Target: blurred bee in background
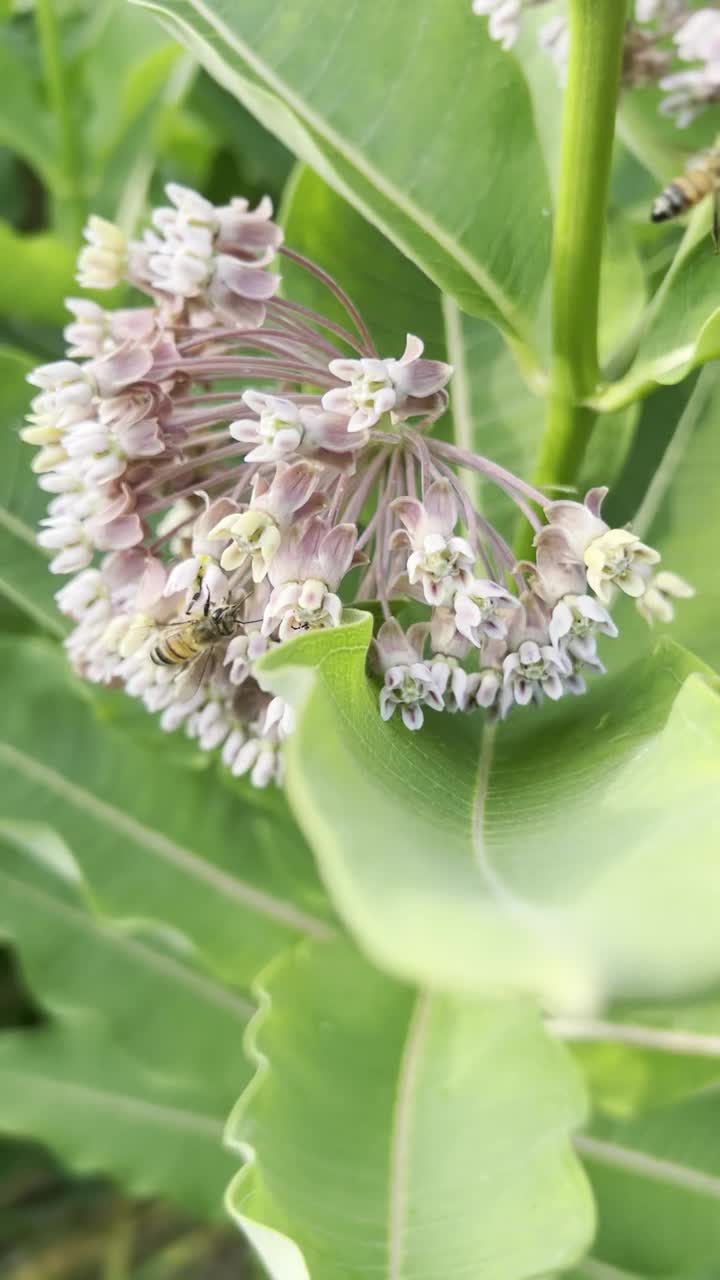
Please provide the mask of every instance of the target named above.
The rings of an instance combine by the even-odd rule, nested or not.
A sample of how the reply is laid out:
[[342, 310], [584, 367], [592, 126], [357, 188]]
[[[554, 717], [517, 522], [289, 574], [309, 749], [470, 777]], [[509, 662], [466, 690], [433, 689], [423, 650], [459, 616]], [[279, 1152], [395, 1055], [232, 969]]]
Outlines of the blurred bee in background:
[[720, 145], [715, 145], [691, 159], [685, 174], [672, 180], [654, 200], [650, 216], [652, 222], [658, 223], [674, 219], [696, 205], [706, 196], [713, 194], [713, 221], [712, 234], [716, 253], [720, 252]]

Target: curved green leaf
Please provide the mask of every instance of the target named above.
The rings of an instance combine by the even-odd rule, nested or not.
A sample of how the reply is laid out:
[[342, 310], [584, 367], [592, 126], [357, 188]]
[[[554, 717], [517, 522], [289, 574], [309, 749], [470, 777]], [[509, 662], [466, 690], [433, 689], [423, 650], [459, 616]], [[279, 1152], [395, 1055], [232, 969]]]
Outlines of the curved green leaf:
[[410, 17], [401, 7], [370, 0], [338, 7], [334, 0], [295, 0], [283, 5], [282, 18], [269, 23], [266, 0], [245, 0], [241, 7], [228, 0], [140, 0], [167, 21], [215, 78], [415, 261], [468, 311], [488, 316], [515, 337], [527, 338], [526, 309], [543, 284], [548, 260], [548, 188], [528, 91], [518, 65], [489, 40], [485, 28], [464, 5], [437, 6], [433, 0], [417, 0]]
[[249, 1073], [241, 1049], [243, 1029], [253, 1006], [245, 997], [219, 985], [194, 965], [189, 948], [166, 936], [109, 924], [91, 913], [79, 869], [64, 845], [51, 831], [31, 825], [0, 827], [0, 934], [14, 941], [25, 978], [37, 1002], [53, 1017], [53, 1024], [26, 1031], [0, 1033], [0, 1131], [40, 1138], [77, 1170], [111, 1174], [137, 1194], [161, 1193], [216, 1218], [229, 1164], [221, 1143], [223, 1121]]
[[6, 29], [0, 41], [0, 82], [4, 86], [0, 108], [0, 145], [9, 146], [25, 160], [51, 188], [61, 179], [55, 152], [55, 143], [52, 119], [42, 104], [33, 72], [10, 40]]
[[[649, 480], [633, 522], [640, 535], [662, 552], [664, 566], [690, 581], [697, 595], [691, 599], [678, 601], [677, 615], [672, 624], [671, 634], [716, 668], [720, 667], [720, 634], [716, 623], [720, 612], [720, 578], [717, 567], [717, 551], [720, 532], [717, 503], [712, 478], [720, 465], [720, 433], [717, 428], [720, 411], [720, 376], [715, 365], [702, 370], [683, 408], [675, 409], [676, 422], [655, 472]], [[617, 617], [622, 629], [622, 656], [639, 653], [647, 646], [647, 628], [634, 610], [626, 604]], [[665, 404], [654, 395], [645, 408], [641, 428], [646, 434], [664, 426]], [[641, 471], [647, 450], [640, 436], [634, 462]], [[670, 398], [670, 391], [658, 394]]]
[[720, 353], [720, 309], [717, 304], [717, 260], [709, 233], [710, 212], [703, 204], [693, 215], [690, 227], [663, 282], [648, 308], [639, 330], [639, 344], [634, 361], [625, 376], [605, 389], [594, 403], [602, 410], [611, 411], [647, 394], [657, 385], [673, 385], [683, 380], [692, 370], [717, 358]]
[[322, 938], [332, 933], [327, 907], [315, 879], [312, 861], [279, 796], [250, 802], [221, 785], [210, 768], [190, 771], [156, 750], [116, 731], [111, 721], [98, 722], [91, 702], [68, 673], [63, 655], [36, 640], [0, 644], [0, 696], [4, 708], [0, 744], [0, 818], [23, 821], [30, 814], [56, 829], [73, 851], [96, 900], [109, 915], [157, 920], [183, 933], [226, 979], [244, 985], [289, 940], [306, 932]]
[[720, 1251], [720, 1158], [716, 1136], [720, 1119], [720, 1103], [713, 1089], [673, 1106], [659, 1107], [625, 1121], [597, 1116], [589, 1135], [577, 1139], [598, 1202], [599, 1230], [594, 1252], [612, 1264], [649, 1275], [681, 1273], [716, 1264]]
[[[228, 1205], [276, 1280], [356, 1280], [371, 1275], [384, 1280], [458, 1279], [473, 1274], [488, 1280], [510, 1280], [543, 1274], [570, 1264], [585, 1248], [593, 1226], [592, 1203], [567, 1139], [585, 1110], [581, 1088], [564, 1049], [544, 1034], [537, 1012], [526, 1002], [483, 1004], [413, 991], [387, 980], [343, 943], [329, 947], [303, 946], [261, 978], [262, 1009], [252, 1024], [247, 1044], [258, 1065], [257, 1075], [230, 1119], [227, 1140], [249, 1161], [230, 1189]], [[291, 1247], [288, 1236], [301, 1248], [304, 1261]]]
[[0, 1132], [31, 1137], [52, 1147], [77, 1174], [109, 1174], [136, 1196], [161, 1195], [175, 1200], [199, 1214], [218, 1219], [223, 1189], [233, 1165], [222, 1145], [223, 1114], [198, 1110], [195, 1102], [161, 1092], [139, 1065], [107, 1037], [88, 1033], [80, 1040], [69, 1032], [50, 1030], [4, 1032], [0, 1038]]
[[48, 1013], [80, 1030], [83, 1024], [111, 1033], [119, 1048], [136, 1058], [162, 1088], [180, 1087], [204, 1101], [214, 1100], [221, 1118], [238, 1096], [242, 1057], [239, 1047], [244, 1027], [253, 1007], [250, 1000], [215, 981], [194, 965], [192, 947], [177, 936], [127, 923], [107, 922], [93, 912], [86, 887], [74, 859], [52, 831], [27, 824], [0, 824], [0, 934], [14, 942], [26, 981], [35, 999]]
[[[720, 819], [720, 701], [708, 669], [686, 652], [668, 644], [616, 680], [604, 679], [584, 699], [569, 699], [544, 714], [515, 714], [495, 738], [491, 729], [480, 744], [481, 718], [429, 715], [423, 732], [409, 735], [396, 720], [384, 725], [378, 713], [377, 690], [365, 677], [365, 656], [371, 629], [370, 616], [355, 614], [343, 628], [302, 638], [262, 659], [263, 680], [287, 697], [302, 701], [314, 667], [319, 677], [301, 709], [298, 732], [288, 743], [288, 787], [293, 808], [315, 850], [322, 873], [337, 906], [362, 945], [390, 972], [441, 988], [481, 992], [534, 991], [551, 1007], [583, 1010], [610, 995], [672, 994], [720, 977], [715, 904], [720, 884], [714, 832]], [[673, 921], [674, 947], [665, 948], [669, 918]]]

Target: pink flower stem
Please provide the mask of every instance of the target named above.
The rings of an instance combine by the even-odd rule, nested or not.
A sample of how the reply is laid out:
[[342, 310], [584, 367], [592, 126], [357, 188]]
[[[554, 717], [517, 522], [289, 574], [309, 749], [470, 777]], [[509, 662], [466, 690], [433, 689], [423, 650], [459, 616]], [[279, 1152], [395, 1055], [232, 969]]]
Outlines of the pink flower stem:
[[371, 598], [371, 593], [375, 585], [376, 575], [376, 569], [374, 563], [369, 566], [369, 568], [359, 584], [357, 595], [359, 600], [367, 600]]
[[248, 447], [235, 443], [230, 446], [215, 450], [198, 458], [172, 464], [167, 467], [159, 469], [152, 477], [136, 486], [135, 493], [140, 494], [149, 488], [153, 488], [186, 472], [203, 468], [209, 463], [218, 461], [228, 458], [241, 458]]
[[334, 278], [303, 256], [284, 246], [279, 249], [279, 253], [287, 257], [309, 272], [322, 282], [338, 300], [352, 320], [364, 344], [368, 355], [377, 357], [377, 351], [367, 328], [357, 308], [349, 297]]
[[197, 347], [202, 348], [207, 345], [221, 341], [231, 349], [238, 347], [249, 350], [261, 350], [269, 345], [272, 349], [274, 342], [305, 346], [317, 346], [323, 341], [317, 333], [309, 328], [298, 331], [298, 338], [284, 329], [264, 328], [260, 330], [238, 330], [227, 328], [215, 330], [205, 330], [202, 335], [187, 339], [178, 344], [178, 349], [184, 354]]
[[184, 497], [197, 493], [199, 489], [208, 490], [228, 483], [228, 479], [234, 476], [242, 467], [240, 468], [229, 468], [219, 471], [215, 475], [197, 480], [182, 489], [162, 497], [142, 508], [141, 513], [143, 517], [165, 509]]
[[389, 464], [386, 482], [382, 492], [377, 511], [378, 521], [375, 560], [377, 567], [377, 578], [378, 594], [385, 618], [389, 619], [392, 615], [389, 606], [389, 597], [391, 554], [389, 542], [393, 521], [392, 502], [399, 494], [400, 453], [394, 451]]
[[[209, 381], [214, 378], [231, 378], [246, 379], [256, 377], [272, 379], [281, 376], [289, 377], [298, 382], [312, 382], [320, 385], [337, 386], [337, 380], [328, 374], [327, 368], [320, 369], [300, 361], [294, 364], [280, 362], [274, 357], [254, 357], [248, 360], [238, 356], [214, 356], [184, 359], [179, 370], [184, 374], [191, 374], [194, 381]], [[177, 371], [177, 366], [168, 367], [168, 373]], [[164, 372], [160, 366], [159, 376]]]
[[357, 545], [357, 549], [362, 549], [368, 542], [375, 532], [381, 515], [381, 511], [379, 507], [373, 514], [358, 540]]
[[423, 437], [409, 429], [405, 435], [406, 442], [416, 453], [420, 462], [421, 476], [421, 486], [423, 498], [429, 486], [439, 473], [438, 467], [432, 459], [428, 445]]
[[[446, 458], [455, 464], [466, 469], [480, 471], [517, 501], [515, 494], [522, 494], [545, 509], [551, 500], [542, 492], [481, 455], [474, 454], [457, 446], [432, 437], [427, 440], [427, 447], [434, 453]], [[539, 528], [540, 524], [535, 521], [535, 527]]]
[[238, 501], [246, 488], [250, 487], [252, 480], [262, 465], [261, 463], [247, 464], [240, 479], [233, 489], [231, 495], [233, 500]]
[[[300, 304], [283, 299], [275, 299], [267, 304], [268, 310], [272, 315], [275, 323], [281, 325], [290, 333], [301, 335], [312, 334], [315, 340], [322, 343], [325, 350], [334, 357], [340, 354], [336, 346], [317, 332], [315, 325], [333, 334], [346, 345], [350, 346], [361, 355], [363, 350], [355, 337], [342, 327], [328, 320]], [[310, 323], [305, 323], [299, 316], [307, 317]]]
[[367, 465], [355, 490], [348, 502], [343, 515], [344, 521], [354, 523], [360, 515], [371, 488], [380, 470], [385, 464], [389, 456], [389, 451], [385, 449], [380, 451], [372, 461]]
[[216, 444], [222, 439], [226, 437], [227, 431], [227, 427], [218, 422], [216, 431], [197, 432], [197, 434], [189, 432], [186, 439], [182, 441], [179, 447], [183, 453], [190, 449], [211, 444]]
[[348, 488], [348, 479], [346, 475], [341, 475], [336, 484], [333, 496], [327, 512], [327, 517], [328, 521], [332, 526], [336, 523], [339, 510]]
[[196, 520], [198, 516], [198, 510], [194, 510], [193, 512], [180, 521], [171, 529], [151, 543], [148, 548], [148, 554], [152, 555], [165, 543], [171, 539], [182, 529]]
[[198, 409], [171, 419], [163, 425], [169, 429], [182, 429], [192, 433], [199, 428], [214, 424], [225, 427], [228, 421], [254, 416], [245, 403], [240, 400], [228, 401], [224, 406], [214, 406], [207, 409]]

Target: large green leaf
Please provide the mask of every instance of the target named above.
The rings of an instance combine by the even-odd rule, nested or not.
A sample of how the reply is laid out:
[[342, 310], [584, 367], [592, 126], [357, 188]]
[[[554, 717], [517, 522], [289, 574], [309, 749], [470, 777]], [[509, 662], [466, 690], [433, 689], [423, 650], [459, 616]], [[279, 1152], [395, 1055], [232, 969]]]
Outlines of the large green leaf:
[[492, 43], [467, 6], [418, 0], [410, 15], [403, 7], [373, 0], [339, 6], [332, 0], [291, 0], [269, 23], [266, 0], [247, 0], [240, 6], [228, 0], [141, 0], [164, 19], [209, 70], [294, 151], [391, 238], [468, 311], [492, 317], [509, 332], [527, 338], [526, 310], [544, 282], [548, 257], [548, 188], [541, 151], [535, 132], [529, 94], [518, 65]]
[[[717, 569], [717, 550], [720, 528], [713, 478], [720, 463], [720, 434], [717, 427], [720, 410], [720, 377], [714, 365], [703, 370], [684, 404], [677, 388], [664, 390], [652, 397], [645, 405], [633, 461], [637, 476], [630, 477], [637, 492], [643, 495], [635, 512], [634, 525], [640, 534], [663, 554], [663, 565], [687, 579], [696, 590], [695, 598], [678, 601], [677, 615], [671, 626], [671, 634], [716, 668], [720, 666], [720, 634], [716, 623], [720, 612], [720, 579]], [[628, 603], [618, 612], [623, 656], [643, 651], [647, 644], [647, 628]], [[667, 443], [653, 474], [648, 477], [646, 461], [651, 449], [655, 455], [651, 437], [662, 431]], [[620, 523], [621, 512], [613, 513]]]
[[[303, 946], [261, 979], [263, 1006], [252, 1025], [248, 1045], [258, 1065], [257, 1077], [232, 1116], [227, 1137], [249, 1161], [231, 1188], [228, 1204], [276, 1280], [363, 1280], [370, 1275], [387, 1280], [454, 1279], [471, 1275], [486, 1280], [508, 1280], [550, 1272], [570, 1264], [586, 1246], [593, 1226], [592, 1202], [567, 1138], [584, 1114], [583, 1093], [564, 1049], [544, 1034], [536, 1010], [524, 1000], [484, 1004], [413, 991], [382, 977], [344, 943], [329, 947]], [[301, 1247], [304, 1261], [285, 1236]]]
[[109, 1172], [138, 1194], [161, 1193], [217, 1217], [228, 1163], [221, 1146], [222, 1125], [248, 1074], [241, 1047], [243, 1030], [252, 1006], [246, 998], [219, 984], [192, 964], [191, 950], [177, 938], [126, 925], [113, 927], [93, 914], [78, 867], [61, 841], [48, 829], [25, 825], [6, 828], [0, 826], [0, 935], [15, 942], [25, 980], [37, 1003], [54, 1018], [51, 1026], [0, 1034], [0, 1130], [37, 1137], [53, 1146], [75, 1169]]
[[46, 510], [47, 497], [39, 488], [30, 467], [33, 451], [19, 439], [18, 432], [30, 398], [26, 376], [35, 362], [23, 353], [7, 348], [0, 348], [0, 530], [0, 593], [54, 634], [63, 634], [64, 627], [52, 597], [58, 582], [48, 571], [48, 556], [37, 546], [35, 532], [39, 520]]
[[5, 222], [0, 222], [0, 312], [14, 320], [63, 324], [68, 318], [63, 299], [78, 292], [74, 278], [75, 268], [75, 250], [56, 235], [50, 232], [18, 233]]
[[717, 260], [709, 233], [710, 211], [703, 206], [694, 213], [691, 224], [657, 293], [650, 303], [637, 331], [639, 343], [633, 363], [623, 378], [607, 387], [595, 401], [603, 410], [611, 410], [651, 391], [657, 384], [672, 385], [683, 380], [695, 368], [717, 358], [720, 353], [720, 309], [717, 304]]
[[42, 642], [28, 639], [0, 644], [0, 695], [4, 709], [0, 745], [0, 818], [22, 820], [30, 814], [56, 829], [73, 851], [97, 901], [110, 915], [156, 919], [185, 934], [228, 980], [243, 985], [289, 940], [305, 932], [322, 937], [332, 933], [323, 896], [317, 884], [310, 856], [279, 795], [256, 798], [249, 787], [237, 793], [221, 785], [212, 768], [189, 770], [173, 760], [171, 739], [164, 754], [116, 730], [111, 719], [99, 720], [78, 682], [71, 681], [63, 655]]
[[0, 1131], [32, 1137], [52, 1147], [76, 1173], [109, 1174], [137, 1196], [161, 1195], [177, 1201], [197, 1213], [217, 1219], [222, 1201], [222, 1189], [233, 1167], [222, 1147], [223, 1117], [219, 1110], [199, 1111], [195, 1100], [183, 1098], [181, 1091], [165, 1091], [108, 1037], [88, 1031], [82, 1038], [69, 1031], [47, 1030], [4, 1032], [0, 1038]]
[[[720, 701], [709, 670], [686, 652], [667, 644], [617, 679], [600, 681], [587, 697], [567, 700], [543, 714], [516, 712], [496, 737], [490, 728], [480, 744], [480, 718], [429, 715], [423, 732], [409, 735], [400, 723], [380, 721], [376, 686], [368, 683], [364, 665], [372, 620], [356, 613], [342, 629], [299, 639], [262, 660], [263, 679], [286, 696], [301, 702], [315, 667], [319, 675], [301, 710], [298, 732], [288, 744], [288, 787], [293, 808], [315, 850], [324, 879], [350, 928], [375, 959], [394, 973], [442, 988], [487, 992], [533, 990], [552, 1008], [586, 1008], [611, 995], [671, 994], [720, 977], [717, 925], [720, 874], [714, 833], [720, 820]], [[666, 948], [668, 920], [673, 922], [674, 946]]]
[[52, 120], [42, 104], [32, 69], [13, 41], [8, 38], [8, 30], [6, 26], [0, 34], [0, 79], [3, 89], [0, 105], [0, 145], [9, 146], [20, 155], [49, 186], [62, 180], [55, 152]]
[[199, 1099], [219, 1099], [227, 1111], [239, 1092], [239, 1042], [253, 1003], [223, 986], [192, 965], [192, 948], [180, 937], [134, 922], [109, 923], [95, 913], [77, 864], [59, 838], [49, 829], [0, 822], [0, 933], [13, 941], [19, 955], [24, 977], [37, 1002], [50, 1014], [75, 1026], [95, 1024], [152, 1073], [159, 1085], [196, 1090]]
[[716, 1267], [720, 1251], [720, 1155], [717, 1141], [720, 1105], [716, 1088], [672, 1106], [654, 1108], [625, 1121], [597, 1116], [589, 1134], [577, 1139], [598, 1201], [599, 1229], [594, 1252], [609, 1263], [648, 1275], [671, 1275], [706, 1266]]

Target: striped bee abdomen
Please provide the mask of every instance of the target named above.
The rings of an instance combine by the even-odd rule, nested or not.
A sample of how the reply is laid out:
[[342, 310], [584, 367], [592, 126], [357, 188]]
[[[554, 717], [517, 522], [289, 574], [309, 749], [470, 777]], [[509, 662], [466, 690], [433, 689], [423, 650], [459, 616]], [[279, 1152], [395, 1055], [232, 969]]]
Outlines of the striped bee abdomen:
[[651, 222], [661, 222], [673, 219], [695, 205], [714, 189], [717, 179], [715, 166], [693, 168], [686, 174], [673, 180], [654, 201], [651, 210]]
[[179, 629], [163, 638], [152, 650], [150, 656], [152, 661], [157, 665], [172, 665], [186, 662], [201, 652], [208, 642], [198, 637], [194, 624], [190, 623], [186, 627]]

